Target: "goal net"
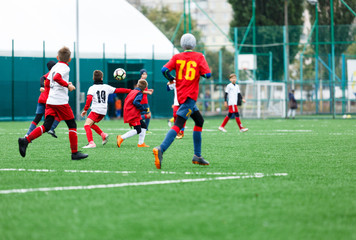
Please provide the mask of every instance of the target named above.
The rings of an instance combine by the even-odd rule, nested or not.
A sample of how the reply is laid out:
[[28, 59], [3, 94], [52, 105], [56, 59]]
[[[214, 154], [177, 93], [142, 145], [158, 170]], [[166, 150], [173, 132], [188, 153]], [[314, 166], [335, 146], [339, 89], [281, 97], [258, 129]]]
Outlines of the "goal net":
[[240, 86], [241, 92], [247, 103], [243, 103], [241, 107], [239, 108], [244, 118], [260, 118], [285, 117], [286, 105], [286, 98], [285, 85], [284, 83], [265, 81], [254, 81], [245, 82], [241, 81], [239, 84]]

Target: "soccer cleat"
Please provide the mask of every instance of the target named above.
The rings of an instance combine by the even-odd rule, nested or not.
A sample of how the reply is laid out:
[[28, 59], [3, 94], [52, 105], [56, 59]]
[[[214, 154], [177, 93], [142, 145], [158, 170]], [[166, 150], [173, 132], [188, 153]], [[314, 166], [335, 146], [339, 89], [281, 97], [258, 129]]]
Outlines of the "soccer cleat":
[[124, 140], [125, 139], [122, 139], [121, 135], [118, 135], [117, 138], [117, 146], [120, 148], [121, 145]]
[[26, 138], [19, 138], [18, 141], [19, 147], [19, 151], [22, 157], [25, 157], [26, 153], [27, 145], [28, 147], [28, 142]]
[[143, 143], [141, 144], [136, 145], [139, 147], [149, 147], [151, 146], [144, 144], [146, 143]]
[[193, 165], [194, 164], [205, 165], [209, 165], [209, 162], [207, 161], [202, 157], [197, 157], [195, 154], [192, 160]]
[[49, 130], [48, 133], [49, 134], [53, 137], [56, 138], [57, 138], [57, 137], [54, 130], [52, 131], [53, 130]]
[[176, 139], [182, 139], [184, 136], [184, 132], [181, 131], [177, 134]]
[[161, 169], [161, 166], [163, 158], [161, 148], [160, 146], [153, 148], [153, 152], [155, 159], [155, 165], [157, 169]]
[[108, 141], [109, 135], [105, 133], [104, 132], [104, 137], [102, 138], [103, 140], [102, 141], [102, 145], [105, 145]]
[[146, 133], [147, 134], [152, 134], [152, 132], [147, 130]]
[[223, 132], [227, 132], [225, 128], [220, 126], [218, 129]]
[[73, 153], [72, 152], [71, 159], [74, 160], [80, 160], [88, 157], [88, 154], [85, 154], [78, 151], [79, 152]]
[[244, 132], [248, 131], [248, 128], [244, 128], [244, 127], [240, 129], [240, 132]]
[[93, 142], [88, 143], [86, 146], [82, 147], [83, 148], [95, 148], [96, 146], [97, 145]]

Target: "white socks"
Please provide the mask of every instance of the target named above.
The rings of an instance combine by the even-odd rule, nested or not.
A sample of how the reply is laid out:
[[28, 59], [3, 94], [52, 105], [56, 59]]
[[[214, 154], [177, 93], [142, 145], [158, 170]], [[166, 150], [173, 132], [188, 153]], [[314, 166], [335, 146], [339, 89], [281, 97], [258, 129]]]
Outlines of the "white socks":
[[126, 139], [131, 137], [137, 134], [137, 131], [135, 130], [131, 130], [129, 131], [120, 137], [122, 137], [122, 139]]
[[138, 144], [140, 144], [140, 145], [144, 143], [145, 136], [146, 132], [146, 129], [143, 129], [142, 127], [141, 132], [139, 135], [139, 139]]

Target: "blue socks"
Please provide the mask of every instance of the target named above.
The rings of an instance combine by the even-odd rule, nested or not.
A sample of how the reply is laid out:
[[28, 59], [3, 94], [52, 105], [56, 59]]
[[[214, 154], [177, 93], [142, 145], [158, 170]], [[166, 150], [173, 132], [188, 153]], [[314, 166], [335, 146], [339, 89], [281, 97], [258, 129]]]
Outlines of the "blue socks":
[[193, 131], [193, 135], [194, 149], [194, 153], [197, 157], [201, 157], [201, 144], [202, 140], [201, 135], [201, 131]]
[[54, 120], [53, 124], [52, 125], [50, 130], [54, 131], [54, 129], [58, 126], [59, 122], [60, 121]]
[[177, 132], [175, 130], [171, 129], [170, 129], [166, 135], [165, 139], [163, 141], [160, 146], [161, 148], [162, 153], [169, 148], [169, 147], [175, 139], [176, 135], [177, 137]]

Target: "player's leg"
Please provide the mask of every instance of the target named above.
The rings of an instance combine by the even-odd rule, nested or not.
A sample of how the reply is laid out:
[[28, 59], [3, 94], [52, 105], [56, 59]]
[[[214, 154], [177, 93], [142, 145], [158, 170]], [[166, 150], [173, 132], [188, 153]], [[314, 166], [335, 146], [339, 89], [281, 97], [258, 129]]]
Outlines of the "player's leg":
[[52, 125], [50, 131], [49, 129], [48, 133], [55, 138], [57, 138], [56, 134], [55, 133], [55, 129], [58, 125], [60, 121], [58, 120], [60, 119], [56, 118], [55, 119]]
[[88, 117], [85, 122], [84, 125], [84, 130], [85, 130], [88, 142], [88, 144], [82, 148], [95, 148], [96, 146], [96, 145], [93, 140], [93, 136], [92, 134], [91, 127], [94, 123], [94, 119], [93, 121], [92, 119]]
[[18, 139], [19, 149], [20, 153], [22, 157], [25, 157], [28, 144], [34, 140], [35, 139], [39, 137], [45, 132], [49, 130], [54, 120], [54, 116], [50, 115], [47, 115], [46, 117], [43, 125], [35, 128], [27, 137], [21, 138]]
[[297, 109], [293, 109], [291, 110], [292, 112], [292, 118], [294, 119], [295, 118], [296, 110]]
[[240, 132], [244, 132], [248, 131], [248, 128], [243, 127], [242, 123], [241, 122], [239, 112], [236, 112], [235, 114], [235, 118], [237, 123], [240, 130]]
[[145, 121], [146, 129], [148, 132], [148, 127], [150, 123], [151, 118], [151, 114], [149, 111], [146, 115], [145, 113]]
[[77, 125], [74, 118], [70, 119], [65, 121], [68, 127], [69, 131], [69, 137], [71, 152], [72, 152], [71, 159], [74, 160], [80, 160], [85, 158], [89, 156], [88, 155], [80, 152], [78, 150], [78, 144], [77, 129]]
[[118, 135], [117, 138], [117, 146], [120, 147], [121, 147], [122, 142], [126, 139], [141, 133], [142, 129], [141, 128], [140, 122], [136, 122], [134, 123], [129, 123], [131, 124], [129, 125], [134, 127], [134, 129], [129, 131], [122, 135]]
[[203, 127], [204, 121], [204, 120], [199, 110], [196, 111], [195, 110], [191, 116], [195, 123], [195, 125], [193, 129], [193, 133], [194, 151], [194, 156], [192, 160], [193, 164], [205, 165], [209, 165], [209, 162], [204, 159], [201, 155], [201, 147], [202, 137], [201, 135]]
[[291, 118], [290, 117], [292, 113], [292, 109], [289, 109], [288, 111], [287, 118]]
[[36, 115], [34, 119], [31, 123], [27, 133], [26, 133], [25, 137], [26, 137], [36, 128], [38, 124], [41, 120], [45, 112], [45, 104], [41, 103], [37, 103], [36, 111]]
[[229, 111], [228, 115], [226, 115], [224, 119], [222, 124], [220, 125], [218, 129], [223, 132], [227, 132], [225, 128], [224, 128], [227, 123], [229, 120], [231, 116], [231, 114]]
[[140, 131], [139, 136], [138, 147], [150, 147], [144, 143], [146, 133], [147, 129], [146, 123], [142, 120], [140, 121], [141, 125], [141, 133]]

